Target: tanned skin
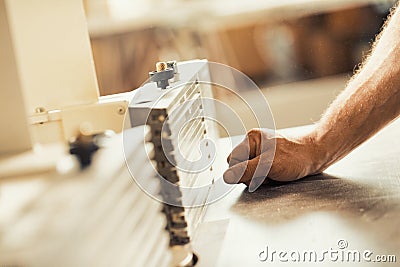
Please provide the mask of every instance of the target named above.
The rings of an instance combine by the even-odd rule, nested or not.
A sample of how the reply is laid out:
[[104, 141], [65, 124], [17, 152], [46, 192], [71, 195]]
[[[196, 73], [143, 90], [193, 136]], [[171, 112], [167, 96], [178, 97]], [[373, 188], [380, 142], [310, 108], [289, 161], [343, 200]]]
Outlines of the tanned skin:
[[[229, 168], [224, 174], [224, 181], [229, 184], [240, 182], [249, 185], [253, 177], [266, 177], [278, 181], [292, 181], [309, 175], [321, 173], [331, 165], [341, 159], [400, 115], [400, 7], [393, 11], [384, 28], [374, 44], [371, 54], [350, 81], [344, 90], [330, 106], [315, 127], [310, 133], [292, 138], [274, 135], [261, 129], [254, 129], [249, 132], [244, 141], [234, 148], [228, 158]], [[276, 141], [275, 155], [273, 151], [272, 141]]]

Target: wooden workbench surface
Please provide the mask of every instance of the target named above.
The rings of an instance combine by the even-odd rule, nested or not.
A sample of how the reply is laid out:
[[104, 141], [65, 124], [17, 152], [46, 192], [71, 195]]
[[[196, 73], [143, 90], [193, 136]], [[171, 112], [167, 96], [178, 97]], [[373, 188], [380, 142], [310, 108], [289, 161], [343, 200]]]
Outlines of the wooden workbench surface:
[[[244, 185], [237, 185], [231, 193], [218, 202], [210, 205], [205, 219], [209, 225], [226, 222], [226, 229], [218, 229], [221, 240], [220, 250], [216, 266], [272, 266], [279, 265], [311, 266], [308, 262], [292, 263], [289, 253], [293, 251], [301, 252], [315, 250], [319, 261], [324, 251], [335, 250], [339, 251], [339, 259], [334, 263], [327, 254], [322, 262], [326, 266], [398, 266], [400, 257], [400, 118], [339, 162], [327, 169], [324, 174], [311, 177], [287, 184], [271, 183], [258, 189], [255, 193], [249, 193]], [[395, 255], [398, 263], [366, 263], [362, 258], [365, 249], [374, 253], [369, 258], [374, 261], [376, 255]], [[272, 262], [271, 256], [263, 263], [258, 257], [265, 258], [266, 254], [260, 254], [267, 246], [271, 255], [272, 250], [289, 252], [286, 256], [288, 263], [281, 263], [276, 253]], [[356, 250], [362, 254], [360, 263], [341, 261], [341, 253]], [[291, 132], [296, 134], [297, 129], [293, 128]], [[343, 250], [338, 247], [348, 244]], [[207, 252], [202, 255], [207, 257]]]

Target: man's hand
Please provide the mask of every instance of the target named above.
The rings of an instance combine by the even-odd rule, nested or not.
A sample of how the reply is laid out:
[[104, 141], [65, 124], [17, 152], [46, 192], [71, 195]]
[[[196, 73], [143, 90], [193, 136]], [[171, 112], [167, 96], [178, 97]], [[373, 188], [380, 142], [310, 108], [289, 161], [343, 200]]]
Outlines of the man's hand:
[[228, 158], [229, 168], [224, 174], [224, 180], [228, 183], [242, 182], [250, 185], [250, 192], [254, 183], [258, 186], [267, 175], [271, 179], [279, 181], [291, 181], [312, 174], [317, 174], [348, 154], [355, 148], [373, 135], [382, 128], [400, 115], [400, 65], [399, 61], [400, 55], [400, 8], [398, 7], [386, 24], [384, 31], [379, 35], [373, 47], [373, 52], [364, 63], [361, 68], [348, 84], [346, 88], [331, 105], [317, 124], [313, 132], [305, 136], [291, 139], [273, 135], [265, 131], [257, 130], [250, 131], [244, 141], [236, 147]]
[[260, 179], [267, 177], [277, 181], [292, 181], [319, 172], [319, 160], [316, 154], [319, 154], [315, 146], [311, 137], [304, 137], [296, 139], [291, 139], [280, 136], [261, 129], [254, 129], [248, 132], [245, 138], [232, 152], [228, 157], [229, 168], [224, 174], [224, 178], [225, 182], [230, 184], [239, 183], [246, 183], [248, 186], [253, 178]]

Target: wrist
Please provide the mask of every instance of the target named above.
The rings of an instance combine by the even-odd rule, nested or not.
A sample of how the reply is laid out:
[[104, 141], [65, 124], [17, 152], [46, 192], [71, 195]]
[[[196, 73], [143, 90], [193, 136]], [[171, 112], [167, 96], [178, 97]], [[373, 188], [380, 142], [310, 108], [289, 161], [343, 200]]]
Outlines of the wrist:
[[318, 135], [313, 132], [301, 137], [301, 141], [304, 145], [308, 160], [309, 175], [318, 174], [324, 171], [329, 165], [329, 152], [318, 137]]

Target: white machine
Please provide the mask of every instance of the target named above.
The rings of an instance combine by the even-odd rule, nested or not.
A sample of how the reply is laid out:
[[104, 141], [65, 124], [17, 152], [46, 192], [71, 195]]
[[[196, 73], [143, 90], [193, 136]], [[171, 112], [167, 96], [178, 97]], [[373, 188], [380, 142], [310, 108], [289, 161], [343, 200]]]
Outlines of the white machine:
[[[2, 128], [0, 135], [0, 266], [193, 266], [199, 261], [190, 243], [202, 218], [214, 182], [213, 167], [214, 158], [208, 157], [210, 162], [206, 169], [190, 175], [176, 168], [167, 156], [177, 150], [181, 144], [188, 147], [184, 157], [195, 157], [192, 148], [205, 140], [215, 140], [217, 136], [216, 125], [204, 119], [207, 112], [213, 112], [212, 105], [201, 102], [201, 96], [211, 96], [211, 88], [197, 82], [208, 78], [207, 62], [203, 60], [165, 66], [152, 74], [150, 82], [136, 91], [99, 98], [82, 0], [0, 0], [0, 34], [2, 41], [0, 48], [0, 121]], [[200, 181], [205, 182], [204, 195], [181, 191], [179, 185], [192, 186]], [[176, 186], [172, 195], [163, 181], [170, 182]], [[179, 101], [192, 101], [193, 105], [183, 107]], [[168, 148], [159, 147], [166, 139], [169, 143]], [[147, 110], [151, 117], [143, 117], [142, 111]], [[179, 138], [181, 133], [174, 130], [183, 128], [183, 137]], [[164, 130], [163, 125], [171, 126]]]

